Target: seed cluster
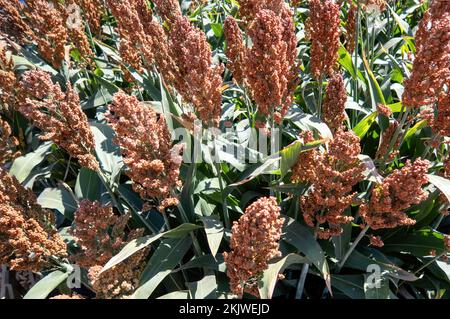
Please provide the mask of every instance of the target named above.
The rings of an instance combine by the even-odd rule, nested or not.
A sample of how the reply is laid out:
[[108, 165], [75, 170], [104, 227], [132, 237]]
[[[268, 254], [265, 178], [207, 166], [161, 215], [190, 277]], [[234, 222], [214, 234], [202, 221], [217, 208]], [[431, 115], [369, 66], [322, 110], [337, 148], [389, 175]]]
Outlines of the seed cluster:
[[113, 102], [109, 107], [109, 112], [107, 116], [108, 123], [112, 127], [116, 134], [115, 142], [120, 146], [124, 162], [128, 169], [126, 173], [133, 182], [133, 188], [145, 201], [158, 200], [157, 206], [161, 211], [172, 204], [176, 204], [177, 200], [172, 197], [171, 191], [180, 186], [179, 171], [182, 160], [180, 153], [182, 149], [178, 144], [172, 147], [171, 138], [164, 117], [139, 102], [136, 97], [127, 95], [123, 92], [119, 92], [114, 95]]
[[270, 260], [281, 255], [279, 248], [279, 242], [281, 235], [281, 228], [284, 222], [284, 218], [280, 218], [280, 209], [274, 197], [264, 197], [259, 199], [248, 207], [245, 212], [238, 221], [233, 223], [230, 247], [232, 251], [223, 253], [227, 269], [227, 274], [230, 280], [231, 291], [237, 295], [242, 296], [244, 292], [259, 296], [258, 287], [258, 281], [261, 277], [263, 272], [267, 267]]
[[[314, 149], [300, 154], [297, 163], [293, 168], [292, 181], [296, 183], [307, 183], [311, 185], [308, 193], [300, 198], [300, 202], [305, 222], [310, 226], [316, 229], [316, 233], [319, 238], [327, 239], [331, 236], [339, 236], [342, 232], [342, 225], [352, 221], [353, 217], [345, 215], [345, 210], [353, 203], [355, 195], [351, 188], [363, 179], [364, 166], [357, 157], [361, 151], [359, 138], [350, 131], [339, 130], [329, 144], [328, 151], [324, 152]], [[307, 131], [302, 134], [303, 142], [307, 143], [314, 140], [312, 132]]]
[[67, 151], [72, 157], [77, 158], [81, 165], [92, 170], [98, 170], [98, 163], [93, 154], [95, 147], [94, 138], [89, 126], [87, 118], [81, 108], [79, 98], [77, 94], [68, 82], [66, 92], [63, 92], [58, 84], [53, 84], [50, 74], [40, 70], [33, 70], [25, 73], [20, 84], [21, 96], [22, 101], [19, 105], [19, 111], [36, 126], [43, 131], [44, 135], [40, 137], [43, 140], [51, 140], [59, 146]]
[[15, 178], [7, 173], [4, 169], [0, 168], [0, 264], [7, 264], [12, 270], [28, 270], [37, 272], [50, 266], [50, 257], [66, 257], [66, 245], [54, 227], [55, 220], [52, 212], [43, 208], [37, 203], [37, 199], [32, 190], [24, 188]]
[[409, 218], [405, 212], [409, 207], [420, 203], [426, 199], [428, 195], [421, 187], [428, 182], [427, 173], [428, 173], [429, 161], [418, 158], [413, 164], [408, 160], [405, 165], [400, 169], [395, 170], [384, 179], [382, 183], [375, 186], [372, 191], [369, 203], [361, 205], [360, 209], [360, 213], [367, 225], [374, 230], [384, 228], [393, 228], [401, 226], [415, 225], [415, 220]]

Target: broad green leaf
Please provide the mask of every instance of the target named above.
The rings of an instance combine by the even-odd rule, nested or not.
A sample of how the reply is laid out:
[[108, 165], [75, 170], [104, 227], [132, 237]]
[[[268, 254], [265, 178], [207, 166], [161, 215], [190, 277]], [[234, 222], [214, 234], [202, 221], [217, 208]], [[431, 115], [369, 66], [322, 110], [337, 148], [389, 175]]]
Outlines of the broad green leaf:
[[402, 34], [409, 34], [410, 32], [410, 28], [409, 24], [398, 15], [391, 7], [392, 6], [387, 5], [391, 14], [393, 15], [394, 20], [401, 31]]
[[297, 108], [292, 108], [285, 117], [286, 120], [290, 120], [295, 125], [299, 128], [303, 130], [315, 130], [319, 132], [322, 138], [333, 138], [333, 134], [327, 125], [320, 119], [310, 114], [305, 113], [301, 109]]
[[80, 104], [83, 110], [86, 110], [99, 107], [101, 106], [108, 105], [112, 100], [112, 96], [109, 91], [103, 88], [100, 88], [96, 93], [85, 100], [80, 102]]
[[374, 75], [366, 58], [365, 57], [364, 51], [362, 51], [363, 55], [362, 57], [367, 75], [368, 75], [368, 86], [369, 92], [371, 96], [372, 102], [372, 110], [375, 111], [376, 109], [377, 104], [381, 104], [386, 105], [386, 102], [381, 88], [376, 79], [375, 75]]
[[46, 156], [51, 153], [51, 147], [53, 143], [51, 142], [45, 142], [38, 147], [35, 151], [26, 154], [26, 155], [19, 157], [15, 159], [10, 170], [10, 174], [16, 177], [20, 183], [24, 182], [30, 175], [32, 170], [38, 165], [43, 162]]
[[202, 268], [214, 270], [221, 272], [226, 272], [226, 267], [223, 256], [224, 255], [220, 254], [215, 256], [211, 255], [205, 255], [197, 257], [196, 257], [175, 270], [175, 271], [179, 271], [188, 269], [197, 268]]
[[396, 113], [401, 112], [402, 106], [402, 102], [396, 102], [398, 103], [390, 104], [387, 105], [393, 113]]
[[76, 196], [80, 199], [88, 199], [92, 201], [97, 200], [100, 196], [100, 190], [102, 186], [101, 181], [96, 172], [86, 168], [82, 167], [77, 177], [75, 188], [75, 192]]
[[260, 164], [249, 169], [244, 172], [242, 177], [241, 177], [240, 181], [237, 182], [229, 185], [228, 186], [227, 188], [239, 186], [244, 184], [255, 178], [260, 175], [265, 174], [267, 174], [273, 170], [273, 166], [281, 159], [278, 157], [274, 158], [271, 158], [267, 159], [264, 163]]
[[169, 275], [174, 267], [181, 262], [181, 260], [189, 249], [193, 241], [188, 237], [181, 237], [179, 238], [169, 238], [162, 241], [147, 264], [144, 270], [140, 280], [141, 285], [134, 293], [131, 298], [134, 299], [147, 299], [164, 279], [165, 277]]
[[69, 277], [69, 273], [60, 271], [61, 270], [57, 270], [52, 272], [37, 282], [27, 293], [24, 297], [24, 299], [44, 299], [57, 287], [64, 281]]
[[437, 232], [430, 229], [425, 229], [415, 233], [404, 236], [397, 236], [394, 238], [390, 238], [389, 241], [385, 241], [385, 245], [384, 245], [382, 250], [392, 252], [400, 252], [409, 253], [417, 257], [421, 257], [430, 255], [433, 250], [438, 255], [445, 251], [444, 243], [443, 239], [443, 235]]
[[274, 289], [277, 281], [278, 281], [278, 275], [283, 272], [283, 270], [293, 264], [301, 264], [308, 263], [307, 259], [296, 254], [289, 254], [280, 260], [274, 263], [269, 264], [267, 269], [264, 271], [263, 276], [258, 287], [261, 299], [271, 299], [273, 294]]
[[342, 226], [343, 232], [338, 236], [334, 236], [333, 235], [332, 240], [334, 247], [335, 256], [337, 260], [342, 260], [349, 247], [349, 244], [351, 240], [352, 228], [352, 223], [348, 223]]
[[414, 126], [409, 129], [406, 134], [404, 139], [406, 142], [419, 130], [427, 126], [428, 124], [426, 120], [422, 120], [418, 122], [414, 125]]
[[91, 129], [93, 133], [95, 141], [95, 148], [98, 159], [103, 170], [109, 173], [111, 177], [111, 185], [112, 182], [120, 171], [123, 165], [122, 158], [120, 154], [120, 150], [118, 146], [112, 142], [115, 136], [114, 132], [108, 125], [99, 123], [91, 123]]
[[298, 157], [300, 153], [316, 148], [322, 144], [328, 141], [328, 139], [321, 139], [305, 144], [300, 141], [296, 141], [292, 143], [283, 149], [278, 153], [281, 158], [281, 163], [280, 167], [281, 171], [281, 179], [285, 176], [291, 168], [293, 166], [298, 162]]
[[211, 28], [213, 31], [216, 38], [220, 38], [221, 37], [223, 33], [223, 29], [222, 24], [218, 23], [211, 23]]
[[109, 260], [102, 269], [101, 272], [103, 272], [109, 269], [123, 261], [134, 254], [138, 251], [148, 246], [159, 239], [163, 237], [170, 238], [179, 238], [183, 237], [188, 233], [194, 230], [202, 227], [192, 224], [183, 224], [173, 229], [166, 232], [154, 235], [141, 237], [133, 240], [128, 243], [120, 252]]
[[391, 293], [389, 287], [389, 280], [383, 276], [374, 280], [372, 280], [376, 282], [371, 282], [370, 277], [372, 275], [364, 275], [365, 281], [364, 280], [364, 285], [365, 299], [390, 299], [390, 295]]
[[206, 216], [201, 218], [202, 219], [207, 237], [208, 244], [212, 254], [214, 256], [216, 255], [223, 237], [224, 233], [224, 229], [223, 224], [218, 216]]
[[406, 281], [414, 281], [419, 279], [412, 273], [408, 272], [405, 270], [392, 263], [387, 263], [381, 260], [377, 260], [376, 256], [369, 255], [368, 256], [356, 250], [354, 250], [346, 262], [345, 266], [349, 268], [361, 270], [366, 272], [369, 266], [375, 264], [379, 266], [382, 273], [385, 272], [391, 277]]
[[330, 273], [325, 254], [309, 228], [286, 216], [282, 216], [285, 218], [285, 224], [283, 228], [284, 235], [282, 239], [296, 248], [305, 255], [308, 260], [321, 272], [330, 291]]
[[430, 183], [431, 183], [441, 191], [446, 197], [449, 202], [450, 202], [450, 180], [440, 176], [428, 174], [427, 176]]
[[[450, 265], [449, 261], [445, 261], [437, 260], [434, 262], [429, 266], [428, 267], [433, 274], [434, 275], [440, 278], [445, 280], [446, 282], [450, 283]], [[426, 259], [425, 260], [424, 264], [430, 261]]]
[[216, 278], [213, 272], [210, 272], [204, 276], [201, 280], [195, 282], [191, 282], [185, 283], [189, 289], [192, 299], [217, 299], [217, 285]]
[[365, 299], [364, 282], [364, 275], [331, 275], [331, 283], [333, 287], [339, 290], [346, 295], [352, 299]]
[[42, 207], [52, 209], [56, 209], [67, 218], [72, 221], [74, 212], [78, 209], [78, 204], [73, 196], [66, 188], [61, 187], [59, 188], [47, 188], [38, 196], [37, 201]]
[[343, 45], [342, 44], [338, 50], [339, 58], [338, 63], [344, 67], [351, 75], [354, 80], [358, 77], [361, 81], [365, 82], [365, 78], [360, 70], [355, 71], [354, 66], [351, 55], [349, 53]]
[[375, 111], [368, 115], [362, 120], [354, 127], [353, 128], [354, 133], [361, 139], [366, 135], [372, 125], [375, 121], [378, 115], [378, 113], [379, 112]]

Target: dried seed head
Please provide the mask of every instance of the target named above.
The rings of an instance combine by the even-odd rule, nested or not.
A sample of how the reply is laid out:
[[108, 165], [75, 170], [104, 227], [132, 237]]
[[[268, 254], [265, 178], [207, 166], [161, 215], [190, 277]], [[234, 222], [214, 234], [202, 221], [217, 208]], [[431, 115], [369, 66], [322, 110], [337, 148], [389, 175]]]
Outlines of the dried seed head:
[[204, 33], [190, 23], [187, 17], [178, 14], [174, 19], [171, 25], [166, 42], [167, 44], [167, 56], [158, 58], [158, 66], [165, 80], [172, 84], [185, 101], [192, 104], [199, 118], [206, 124], [218, 125], [221, 114], [221, 93], [223, 65], [213, 65], [211, 49]]
[[437, 115], [435, 119], [430, 123], [433, 129], [433, 131], [442, 136], [450, 136], [450, 96], [449, 92], [442, 91], [439, 96], [437, 104]]
[[83, 15], [86, 19], [89, 25], [91, 33], [97, 35], [101, 34], [101, 20], [102, 16], [106, 13], [106, 9], [102, 0], [75, 0], [76, 4], [82, 9]]
[[[364, 166], [358, 159], [361, 149], [359, 145], [359, 138], [350, 131], [339, 130], [335, 134], [334, 138], [329, 145], [329, 151], [322, 153], [316, 149], [301, 153], [298, 161], [296, 165], [293, 169], [292, 182], [308, 182], [311, 186], [308, 194], [301, 197], [300, 201], [305, 221], [309, 226], [314, 227], [319, 226], [317, 233], [318, 237], [324, 239], [341, 234], [342, 230], [341, 225], [345, 224], [354, 219], [350, 216], [345, 216], [345, 210], [353, 203], [355, 194], [352, 191], [353, 186], [363, 179]], [[304, 139], [306, 143], [312, 141], [312, 133], [304, 133]]]
[[350, 2], [350, 7], [348, 11], [347, 18], [345, 41], [345, 45], [347, 50], [350, 54], [354, 52], [356, 45], [355, 37], [356, 33], [356, 23], [357, 6]]
[[[92, 202], [88, 200], [81, 201], [77, 210], [74, 215], [74, 226], [71, 230], [71, 234], [75, 237], [75, 241], [82, 251], [71, 258], [76, 264], [82, 267], [91, 267], [97, 265], [104, 265], [117, 253], [124, 244], [123, 232], [126, 224], [120, 223], [120, 235], [116, 238], [111, 236], [110, 232], [113, 227], [118, 224], [119, 218], [114, 215], [112, 206], [103, 206], [98, 202]], [[127, 221], [129, 216], [125, 214], [125, 220]]]
[[381, 138], [381, 142], [378, 148], [376, 155], [376, 159], [382, 159], [386, 154], [389, 150], [389, 153], [387, 157], [387, 161], [393, 161], [398, 154], [401, 141], [401, 135], [397, 136], [396, 140], [393, 145], [392, 149], [388, 150], [391, 144], [399, 125], [397, 121], [393, 120], [393, 121], [389, 122], [389, 126], [386, 130], [382, 132]]
[[429, 161], [418, 158], [413, 164], [408, 160], [403, 168], [394, 171], [384, 179], [382, 183], [375, 186], [371, 193], [371, 198], [369, 204], [361, 206], [360, 213], [366, 223], [374, 230], [382, 228], [394, 228], [400, 226], [411, 225], [415, 224], [415, 220], [408, 217], [405, 212], [410, 206], [418, 204], [425, 200], [429, 194], [421, 188], [424, 184], [428, 183], [427, 172], [428, 174]]
[[66, 59], [66, 47], [69, 37], [62, 12], [58, 8], [60, 3], [49, 2], [45, 0], [35, 0], [31, 1], [28, 1], [24, 11], [29, 27], [33, 31], [32, 38], [36, 43], [41, 56], [53, 66], [57, 69], [61, 68], [62, 61]]
[[253, 98], [257, 104], [260, 117], [266, 119], [271, 113], [279, 124], [291, 105], [293, 92], [297, 83], [296, 61], [296, 47], [295, 30], [292, 20], [292, 13], [288, 7], [283, 6], [278, 14], [271, 10], [265, 9], [258, 11], [254, 19], [249, 26], [248, 30], [248, 34], [252, 40], [252, 47], [247, 49], [245, 53], [244, 64], [244, 70], [245, 80], [250, 89]]
[[339, 5], [329, 0], [310, 0], [310, 14], [306, 26], [307, 35], [311, 40], [310, 65], [311, 73], [315, 79], [319, 79], [320, 77], [331, 76], [333, 75], [338, 56], [339, 42], [340, 32]]
[[180, 16], [182, 15], [180, 6], [178, 0], [152, 0], [155, 4], [157, 13], [164, 21], [173, 22], [174, 22], [175, 18]]
[[410, 77], [404, 81], [403, 104], [409, 108], [418, 108], [436, 103], [440, 94], [444, 84], [450, 77], [450, 2], [446, 1], [432, 0], [429, 9], [425, 14], [423, 19], [419, 24], [416, 34], [416, 53], [412, 71]]
[[258, 287], [258, 282], [271, 259], [281, 256], [279, 249], [279, 242], [281, 235], [281, 229], [285, 219], [280, 218], [280, 209], [274, 197], [264, 197], [259, 199], [248, 207], [245, 212], [238, 221], [233, 223], [231, 241], [230, 245], [232, 250], [231, 252], [223, 254], [227, 268], [227, 275], [230, 280], [231, 291], [237, 295], [242, 296], [244, 292], [259, 296]]
[[[178, 203], [175, 199], [169, 202], [165, 199], [172, 198], [171, 191], [182, 185], [179, 179], [180, 159], [180, 149], [176, 146], [172, 147], [171, 138], [164, 117], [155, 113], [152, 109], [144, 106], [134, 96], [129, 96], [122, 92], [117, 92], [113, 98], [113, 102], [109, 107], [107, 118], [109, 124], [114, 130], [116, 134], [115, 142], [121, 147], [124, 162], [128, 169], [126, 173], [133, 182], [133, 189], [145, 200], [157, 200], [161, 203], [171, 204]], [[159, 207], [163, 210], [167, 207]]]
[[[121, 56], [125, 63], [129, 64], [132, 68], [140, 72], [144, 64], [147, 68], [153, 65], [155, 58], [155, 54], [161, 42], [159, 38], [155, 36], [155, 28], [160, 27], [157, 23], [153, 21], [153, 16], [151, 11], [144, 0], [121, 1], [117, 0], [108, 0], [109, 6], [118, 24], [118, 30], [120, 37], [120, 44], [119, 51]], [[133, 78], [126, 68], [122, 67], [125, 74], [125, 78], [131, 82]]]
[[0, 118], [0, 166], [7, 162], [11, 161], [17, 157], [20, 156], [20, 152], [16, 150], [18, 144], [19, 144], [17, 140], [12, 134], [11, 128], [9, 124], [5, 121]]
[[22, 44], [27, 43], [29, 38], [31, 37], [33, 33], [31, 29], [23, 19], [22, 20], [21, 12], [23, 9], [23, 4], [18, 0], [0, 0], [0, 34], [5, 34], [14, 40]]
[[60, 86], [53, 83], [49, 74], [41, 70], [33, 70], [25, 73], [20, 84], [20, 88], [22, 96], [22, 100], [19, 106], [19, 110], [24, 116], [45, 133], [41, 138], [43, 140], [51, 140], [59, 146], [68, 152], [70, 156], [78, 159], [79, 163], [83, 166], [93, 170], [98, 170], [98, 163], [93, 154], [95, 146], [93, 134], [90, 129], [86, 115], [82, 111], [77, 93], [71, 87], [70, 83], [68, 83], [66, 93], [62, 92]]
[[226, 55], [229, 61], [227, 64], [228, 69], [232, 72], [234, 81], [239, 84], [243, 84], [244, 78], [243, 70], [244, 66], [243, 65], [245, 57], [245, 50], [242, 33], [235, 19], [230, 16], [228, 16], [225, 21], [224, 26], [224, 32], [226, 40], [227, 45], [226, 50]]
[[27, 270], [38, 272], [46, 268], [50, 265], [50, 256], [62, 258], [66, 256], [66, 245], [54, 227], [54, 217], [51, 211], [43, 209], [37, 202], [36, 197], [30, 189], [26, 189], [18, 182], [16, 178], [8, 174], [5, 170], [0, 168], [0, 263], [9, 265], [12, 270]]
[[345, 107], [347, 100], [347, 95], [344, 80], [341, 74], [337, 73], [330, 79], [327, 88], [327, 92], [326, 97], [324, 101], [323, 108], [323, 112], [322, 116], [323, 120], [333, 132], [342, 128], [343, 122], [346, 118]]

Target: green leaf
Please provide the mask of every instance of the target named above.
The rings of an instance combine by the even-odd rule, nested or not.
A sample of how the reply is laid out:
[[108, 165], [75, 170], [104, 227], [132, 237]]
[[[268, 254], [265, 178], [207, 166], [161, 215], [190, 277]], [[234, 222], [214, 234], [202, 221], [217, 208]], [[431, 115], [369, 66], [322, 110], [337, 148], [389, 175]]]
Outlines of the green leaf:
[[211, 23], [211, 28], [213, 31], [216, 38], [221, 38], [221, 37], [223, 33], [223, 29], [222, 24], [218, 23]]
[[204, 276], [201, 280], [194, 282], [190, 282], [186, 283], [187, 287], [188, 287], [192, 297], [192, 299], [217, 299], [217, 282], [214, 273], [209, 273]]
[[201, 218], [202, 219], [207, 237], [208, 244], [212, 254], [214, 256], [216, 255], [223, 237], [224, 233], [224, 229], [223, 224], [218, 216], [206, 216]]
[[349, 53], [343, 45], [342, 44], [338, 50], [339, 58], [338, 63], [344, 67], [351, 75], [353, 79], [356, 79], [357, 76], [361, 81], [365, 82], [365, 78], [360, 70], [355, 71], [351, 55]]
[[402, 34], [406, 34], [410, 33], [410, 28], [409, 24], [400, 17], [391, 7], [392, 6], [387, 5], [389, 9], [389, 10], [393, 17]]
[[73, 220], [73, 213], [78, 209], [78, 204], [73, 195], [66, 189], [61, 187], [59, 188], [47, 188], [41, 193], [37, 199], [37, 201], [42, 207], [52, 209], [56, 209], [67, 218], [70, 220]]
[[430, 183], [431, 183], [441, 191], [446, 197], [449, 202], [450, 202], [450, 180], [440, 176], [428, 174], [427, 176]]
[[390, 299], [390, 295], [391, 293], [389, 287], [389, 280], [383, 276], [380, 277], [382, 278], [378, 278], [376, 282], [368, 284], [368, 280], [370, 275], [364, 275], [365, 280], [364, 281], [364, 287], [365, 299]]
[[64, 281], [69, 277], [69, 273], [60, 271], [61, 270], [57, 270], [52, 272], [37, 282], [27, 293], [24, 297], [24, 299], [44, 299], [57, 287]]
[[353, 129], [354, 133], [361, 139], [366, 135], [372, 125], [375, 121], [378, 115], [378, 111], [375, 111], [368, 115], [356, 125]]
[[97, 200], [100, 196], [100, 190], [102, 186], [101, 181], [96, 172], [86, 168], [82, 167], [77, 177], [75, 188], [75, 193], [78, 198], [83, 199], [88, 199], [92, 201]]
[[20, 183], [24, 182], [30, 175], [33, 169], [38, 165], [43, 162], [46, 156], [51, 153], [51, 146], [54, 144], [51, 142], [45, 142], [38, 147], [35, 151], [26, 154], [26, 155], [16, 158], [13, 163], [10, 170], [10, 174], [16, 177]]
[[339, 290], [343, 293], [349, 297], [353, 299], [365, 299], [364, 282], [364, 275], [332, 275], [331, 280], [332, 286]]
[[133, 240], [128, 243], [120, 252], [109, 260], [102, 269], [101, 272], [105, 271], [125, 260], [140, 250], [148, 246], [159, 239], [163, 237], [172, 238], [181, 238], [191, 231], [202, 227], [192, 224], [183, 224], [173, 229], [166, 232], [154, 235], [141, 237]]
[[395, 238], [389, 239], [389, 242], [386, 241], [383, 247], [383, 251], [394, 252], [400, 252], [409, 253], [417, 257], [422, 257], [430, 254], [431, 251], [435, 251], [437, 255], [438, 255], [445, 251], [444, 243], [443, 239], [443, 235], [437, 232], [430, 229], [425, 229], [406, 236], [396, 236]]
[[376, 108], [377, 104], [381, 104], [386, 105], [386, 102], [381, 88], [372, 71], [363, 51], [363, 55], [362, 57], [367, 75], [368, 75], [368, 79], [369, 87], [368, 85], [369, 92], [371, 96], [372, 102], [372, 110], [376, 111]]
[[179, 271], [188, 269], [197, 268], [204, 268], [214, 270], [221, 272], [226, 272], [226, 267], [223, 256], [224, 255], [220, 254], [215, 256], [211, 255], [204, 255], [193, 259], [188, 262], [175, 270], [175, 271]]
[[292, 166], [294, 166], [298, 161], [298, 157], [300, 153], [316, 148], [327, 141], [329, 139], [321, 139], [305, 144], [305, 145], [300, 141], [296, 141], [292, 143], [283, 149], [278, 153], [281, 157], [281, 163], [280, 167], [281, 173], [281, 179], [288, 173]]
[[301, 264], [308, 263], [307, 259], [297, 254], [289, 254], [280, 260], [274, 263], [269, 264], [267, 269], [264, 271], [263, 276], [258, 287], [261, 299], [271, 299], [273, 294], [274, 289], [277, 281], [278, 281], [278, 275], [283, 272], [283, 270], [293, 264]]
[[227, 188], [229, 188], [239, 186], [244, 184], [250, 181], [258, 176], [263, 174], [267, 174], [273, 170], [273, 166], [281, 159], [278, 157], [276, 158], [269, 158], [261, 164], [254, 166], [247, 170], [243, 173], [241, 178], [238, 182], [228, 185]]
[[108, 105], [112, 100], [112, 96], [109, 91], [103, 88], [100, 88], [96, 93], [80, 103], [83, 110], [86, 110], [99, 107], [101, 106]]
[[335, 258], [338, 260], [342, 260], [349, 247], [349, 244], [351, 239], [352, 227], [352, 223], [348, 223], [342, 226], [343, 232], [338, 236], [333, 236], [332, 238], [333, 246], [334, 244]]
[[361, 270], [366, 272], [369, 266], [375, 264], [379, 266], [382, 273], [385, 272], [391, 277], [406, 281], [414, 281], [420, 279], [413, 274], [403, 269], [392, 263], [388, 263], [384, 261], [377, 260], [376, 256], [372, 255], [368, 256], [356, 250], [354, 250], [346, 262], [345, 266], [349, 268]]
[[283, 228], [284, 235], [282, 239], [286, 242], [297, 248], [300, 252], [304, 254], [309, 261], [321, 272], [330, 291], [330, 273], [325, 254], [309, 228], [286, 216], [282, 216], [285, 218], [285, 224]]
[[427, 126], [428, 124], [427, 120], [422, 120], [418, 122], [415, 125], [409, 129], [406, 134], [404, 139], [406, 142], [419, 130]]
[[134, 299], [147, 299], [164, 279], [165, 277], [169, 275], [174, 267], [178, 264], [189, 249], [193, 241], [188, 237], [182, 237], [180, 238], [171, 238], [163, 240], [158, 247], [147, 264], [144, 270], [140, 280], [141, 285], [134, 293], [131, 298]]
[[328, 126], [320, 119], [310, 114], [305, 113], [301, 109], [297, 108], [291, 108], [288, 113], [285, 117], [286, 120], [290, 120], [295, 125], [299, 128], [303, 130], [314, 130], [318, 131], [323, 138], [333, 138], [333, 135], [330, 130]]
[[122, 158], [120, 154], [120, 150], [118, 146], [112, 142], [115, 136], [114, 132], [108, 125], [99, 123], [91, 123], [91, 129], [93, 133], [95, 140], [95, 148], [98, 159], [103, 170], [109, 173], [111, 177], [111, 181], [114, 181], [115, 178], [120, 171], [123, 165]]

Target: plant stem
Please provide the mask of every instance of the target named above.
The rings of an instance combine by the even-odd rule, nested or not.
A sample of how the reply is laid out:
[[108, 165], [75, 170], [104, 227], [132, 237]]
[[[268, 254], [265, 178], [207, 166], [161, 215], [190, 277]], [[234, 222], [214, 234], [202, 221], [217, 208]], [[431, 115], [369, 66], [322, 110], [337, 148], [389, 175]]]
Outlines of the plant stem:
[[306, 278], [309, 270], [309, 264], [305, 263], [302, 268], [302, 270], [300, 278], [297, 285], [295, 299], [301, 299], [303, 294], [305, 282], [306, 282]]
[[231, 229], [227, 202], [227, 196], [225, 196], [224, 185], [222, 177], [222, 172], [220, 163], [216, 161], [214, 161], [214, 163], [217, 173], [219, 181], [219, 186], [221, 191], [223, 203], [222, 202], [222, 207], [224, 218], [225, 227], [228, 229]]
[[118, 201], [113, 191], [108, 182], [108, 179], [100, 167], [98, 171], [98, 177], [99, 175], [100, 179], [104, 185], [108, 192], [111, 198], [111, 200], [113, 204], [119, 211], [122, 215], [124, 213], [123, 208]]
[[[309, 266], [311, 266], [307, 263], [305, 263], [302, 268], [301, 276], [300, 277], [297, 285], [295, 299], [301, 299], [303, 294], [305, 284], [307, 275], [309, 270]], [[317, 232], [319, 227], [319, 223], [317, 221], [314, 231], [314, 237], [316, 240], [317, 236]]]
[[341, 261], [338, 265], [338, 271], [339, 273], [345, 263], [360, 241], [364, 236], [368, 230], [369, 228], [368, 224], [360, 233], [353, 243], [352, 244], [349, 249], [346, 253]]
[[400, 121], [400, 122], [391, 140], [388, 148], [382, 159], [382, 161], [380, 167], [384, 168], [387, 161], [389, 155], [395, 145], [395, 144], [398, 139], [404, 125], [408, 117], [409, 111], [410, 110], [405, 111], [405, 107], [406, 106], [402, 105], [401, 114], [399, 115]]
[[319, 79], [319, 93], [317, 103], [317, 115], [320, 120], [321, 117], [321, 110], [322, 104], [323, 86], [323, 76], [321, 75]]

